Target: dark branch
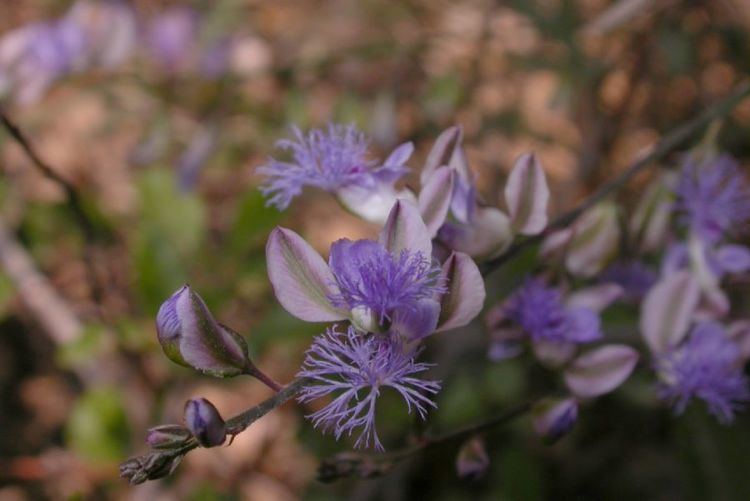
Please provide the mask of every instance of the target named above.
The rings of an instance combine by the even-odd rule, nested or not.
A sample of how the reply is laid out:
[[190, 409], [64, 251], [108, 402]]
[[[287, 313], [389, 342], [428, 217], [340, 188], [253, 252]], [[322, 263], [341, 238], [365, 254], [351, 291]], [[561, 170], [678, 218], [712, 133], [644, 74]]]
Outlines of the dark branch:
[[584, 212], [606, 198], [627, 183], [636, 175], [652, 164], [661, 160], [715, 120], [725, 116], [740, 102], [750, 94], [750, 83], [746, 82], [739, 86], [726, 98], [706, 110], [697, 117], [674, 130], [662, 139], [650, 153], [632, 164], [629, 168], [613, 179], [606, 183], [602, 187], [576, 207], [553, 221], [544, 233], [523, 239], [513, 245], [503, 254], [494, 259], [482, 264], [482, 274], [486, 276], [514, 257], [529, 246], [539, 242], [551, 231], [567, 226], [573, 222]]
[[[133, 485], [164, 477], [172, 473], [184, 456], [192, 450], [198, 447], [198, 443], [192, 438], [178, 448], [167, 450], [153, 450], [144, 455], [132, 457], [120, 465], [120, 476], [127, 479]], [[304, 377], [293, 381], [272, 397], [253, 407], [231, 418], [226, 422], [227, 434], [232, 437], [242, 432], [257, 420], [294, 397], [302, 388], [306, 382]]]
[[395, 465], [401, 461], [431, 448], [450, 443], [454, 443], [468, 438], [473, 435], [487, 431], [507, 423], [531, 410], [532, 402], [527, 402], [511, 408], [493, 417], [481, 422], [470, 425], [455, 431], [432, 437], [424, 437], [416, 445], [381, 455], [351, 452], [342, 453], [322, 461], [318, 470], [318, 479], [323, 482], [332, 482], [345, 477], [374, 478], [389, 472]]
[[35, 149], [18, 126], [9, 117], [4, 111], [0, 109], [0, 122], [8, 133], [22, 149], [32, 163], [44, 176], [58, 185], [64, 192], [71, 210], [87, 241], [93, 240], [96, 226], [89, 217], [84, 209], [81, 199], [74, 185], [63, 177], [47, 164], [38, 154]]

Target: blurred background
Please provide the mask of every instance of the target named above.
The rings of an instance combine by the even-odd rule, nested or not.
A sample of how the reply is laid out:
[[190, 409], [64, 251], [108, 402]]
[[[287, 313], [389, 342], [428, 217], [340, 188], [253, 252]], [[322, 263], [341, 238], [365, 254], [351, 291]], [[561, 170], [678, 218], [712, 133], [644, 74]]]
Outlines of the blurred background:
[[[75, 193], [36, 167], [4, 128], [0, 133], [0, 500], [51, 499], [321, 500], [338, 499], [750, 499], [750, 417], [741, 415], [733, 427], [721, 427], [699, 407], [676, 420], [654, 400], [651, 375], [638, 373], [619, 391], [583, 408], [574, 433], [550, 447], [534, 437], [527, 418], [486, 435], [491, 464], [488, 474], [476, 481], [459, 479], [454, 471], [458, 444], [447, 444], [403, 463], [383, 478], [324, 484], [315, 481], [318, 459], [352, 447], [315, 432], [294, 403], [265, 416], [227, 447], [191, 452], [172, 477], [132, 488], [117, 477], [118, 462], [145, 451], [145, 429], [158, 423], [180, 422], [185, 399], [206, 396], [228, 417], [270, 396], [269, 390], [250, 378], [218, 381], [170, 363], [156, 341], [154, 318], [160, 303], [187, 281], [205, 298], [215, 315], [246, 337], [256, 364], [280, 382], [292, 379], [312, 338], [323, 328], [292, 319], [275, 301], [266, 276], [264, 246], [269, 231], [278, 223], [295, 229], [324, 254], [334, 239], [372, 237], [378, 229], [346, 213], [329, 195], [308, 191], [284, 213], [264, 207], [255, 172], [294, 123], [305, 129], [332, 121], [357, 124], [370, 135], [372, 153], [380, 158], [399, 142], [414, 140], [418, 152], [409, 164], [417, 174], [434, 137], [448, 125], [462, 124], [470, 163], [478, 174], [484, 198], [493, 203], [515, 157], [533, 149], [543, 161], [553, 192], [553, 211], [559, 214], [625, 167], [670, 130], [731, 91], [750, 69], [750, 0], [407, 0], [279, 0], [73, 2], [65, 0], [3, 0], [0, 4], [0, 106], [32, 143], [40, 157]], [[444, 382], [430, 429], [447, 431], [498, 412], [548, 388], [550, 375], [525, 358], [494, 364], [487, 359], [487, 335], [478, 321], [470, 327], [432, 338], [424, 358], [437, 363], [433, 374]], [[723, 124], [719, 143], [747, 165], [750, 155], [750, 100], [744, 101]], [[379, 427], [387, 449], [406, 443], [413, 423], [398, 400], [385, 398], [379, 411]], [[532, 256], [522, 256], [489, 279], [488, 306], [502, 299], [534, 265]], [[612, 330], [636, 337], [636, 308], [621, 307], [605, 319]], [[642, 176], [618, 196], [624, 204], [633, 204], [648, 176]], [[747, 312], [750, 283], [740, 281], [731, 287]], [[84, 42], [65, 30], [70, 19], [84, 27]]]

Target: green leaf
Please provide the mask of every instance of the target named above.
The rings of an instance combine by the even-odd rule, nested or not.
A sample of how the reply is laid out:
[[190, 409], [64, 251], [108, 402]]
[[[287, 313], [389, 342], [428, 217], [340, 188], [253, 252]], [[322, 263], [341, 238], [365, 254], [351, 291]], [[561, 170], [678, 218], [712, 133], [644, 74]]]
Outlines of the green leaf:
[[99, 387], [88, 391], [77, 401], [68, 421], [66, 429], [66, 440], [72, 449], [86, 459], [93, 461], [120, 461], [124, 456], [128, 446], [130, 437], [127, 421], [119, 391], [113, 387]]

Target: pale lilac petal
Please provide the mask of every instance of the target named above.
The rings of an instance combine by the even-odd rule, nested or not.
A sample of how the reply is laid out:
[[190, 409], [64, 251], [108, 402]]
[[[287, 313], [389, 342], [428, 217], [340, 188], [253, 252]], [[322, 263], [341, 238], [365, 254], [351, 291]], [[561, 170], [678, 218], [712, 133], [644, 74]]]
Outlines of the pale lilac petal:
[[461, 126], [453, 126], [442, 132], [438, 137], [429, 153], [420, 176], [422, 186], [426, 185], [435, 170], [442, 166], [447, 166], [451, 164], [451, 160], [456, 154], [456, 149], [460, 149], [463, 133]]
[[653, 352], [659, 353], [675, 346], [684, 338], [690, 324], [700, 296], [699, 285], [688, 271], [680, 271], [661, 280], [650, 290], [643, 302], [640, 321], [640, 328], [646, 343]]
[[532, 154], [523, 154], [516, 162], [508, 178], [505, 188], [505, 198], [508, 208], [513, 228], [520, 233], [526, 235], [534, 235], [540, 233], [546, 226], [548, 221], [547, 210], [550, 194], [543, 168], [537, 158]]
[[406, 189], [398, 191], [389, 184], [381, 184], [374, 188], [370, 188], [354, 185], [350, 185], [336, 190], [337, 198], [342, 205], [353, 214], [371, 223], [382, 225], [386, 222], [391, 209], [397, 200], [404, 199], [416, 203], [417, 198], [410, 190]]
[[471, 225], [459, 225], [446, 223], [439, 231], [438, 238], [445, 244], [453, 250], [463, 252], [478, 260], [484, 260], [491, 259], [503, 253], [513, 241], [513, 235], [508, 217], [499, 209], [492, 207], [482, 207], [477, 209]]
[[750, 270], [750, 248], [741, 245], [733, 244], [721, 246], [716, 253], [715, 258], [722, 270], [727, 273], [742, 273]]
[[406, 200], [398, 200], [393, 206], [386, 222], [380, 234], [379, 242], [390, 252], [395, 255], [399, 254], [403, 249], [412, 252], [420, 252], [426, 257], [432, 255], [432, 246], [430, 233], [422, 218], [416, 205]]
[[455, 171], [448, 167], [441, 167], [435, 171], [433, 175], [422, 189], [419, 195], [418, 202], [419, 210], [432, 238], [436, 236], [439, 229], [443, 224], [451, 206], [452, 194], [454, 186]]
[[291, 314], [303, 320], [311, 322], [327, 322], [347, 319], [345, 311], [332, 307], [329, 298], [337, 293], [333, 275], [323, 259], [301, 236], [289, 229], [278, 227], [270, 234], [266, 249], [268, 274], [276, 296], [281, 305]]
[[571, 294], [567, 299], [566, 303], [568, 307], [581, 307], [598, 312], [602, 311], [623, 295], [624, 290], [621, 286], [613, 283], [607, 283], [598, 285], [579, 290]]
[[466, 325], [480, 313], [483, 307], [486, 294], [485, 290], [484, 281], [478, 268], [472, 259], [466, 254], [459, 252], [454, 252], [443, 265], [441, 274], [445, 281], [448, 291], [440, 298], [441, 308], [437, 331], [444, 331]]
[[440, 312], [440, 305], [437, 301], [428, 299], [420, 301], [416, 308], [403, 310], [397, 310], [390, 330], [397, 333], [404, 338], [410, 341], [418, 340], [427, 336], [435, 332], [437, 325]]
[[617, 388], [630, 376], [639, 358], [637, 351], [626, 345], [607, 345], [588, 352], [578, 357], [563, 373], [566, 385], [574, 395], [580, 398], [594, 398], [610, 392]]
[[408, 142], [400, 145], [393, 150], [393, 151], [383, 163], [384, 166], [403, 166], [409, 159], [413, 153], [414, 149], [414, 146], [412, 142]]

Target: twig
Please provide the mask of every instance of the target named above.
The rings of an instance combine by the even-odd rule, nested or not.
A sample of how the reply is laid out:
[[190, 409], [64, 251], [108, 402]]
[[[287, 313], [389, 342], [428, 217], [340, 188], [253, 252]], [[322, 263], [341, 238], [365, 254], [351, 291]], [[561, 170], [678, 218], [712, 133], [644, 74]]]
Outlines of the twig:
[[531, 410], [532, 402], [527, 402], [511, 408], [487, 420], [467, 426], [458, 430], [433, 437], [426, 436], [416, 445], [385, 454], [379, 455], [352, 452], [342, 453], [322, 461], [318, 470], [318, 480], [325, 482], [332, 482], [345, 477], [374, 478], [389, 472], [396, 464], [403, 460], [434, 447], [459, 441], [509, 422]]
[[613, 179], [606, 183], [602, 187], [576, 207], [553, 221], [543, 233], [521, 240], [510, 247], [505, 253], [494, 259], [482, 264], [482, 274], [486, 276], [514, 257], [529, 246], [540, 241], [553, 230], [564, 227], [572, 223], [584, 212], [606, 198], [629, 181], [637, 174], [653, 163], [663, 159], [686, 141], [713, 121], [728, 114], [740, 102], [750, 94], [750, 83], [746, 82], [739, 86], [726, 98], [706, 110], [697, 117], [674, 130], [662, 139], [650, 153], [633, 163], [629, 168]]
[[62, 188], [75, 218], [84, 233], [87, 240], [92, 240], [94, 236], [96, 226], [85, 211], [80, 197], [74, 185], [68, 181], [42, 160], [30, 142], [21, 130], [1, 108], [0, 111], [0, 122], [9, 134], [22, 149], [35, 167], [46, 177]]
[[[195, 439], [191, 439], [178, 448], [169, 450], [154, 450], [145, 455], [133, 457], [124, 462], [120, 466], [120, 475], [134, 485], [142, 483], [148, 480], [156, 479], [170, 474], [179, 463], [182, 457], [199, 446]], [[246, 429], [256, 421], [292, 398], [300, 391], [307, 381], [304, 377], [294, 380], [269, 399], [231, 418], [226, 422], [227, 434], [232, 438]]]
[[39, 272], [28, 253], [18, 242], [0, 220], [0, 265], [15, 286], [22, 301], [47, 334], [59, 345], [71, 342], [78, 339], [83, 330], [81, 323], [43, 274]]

